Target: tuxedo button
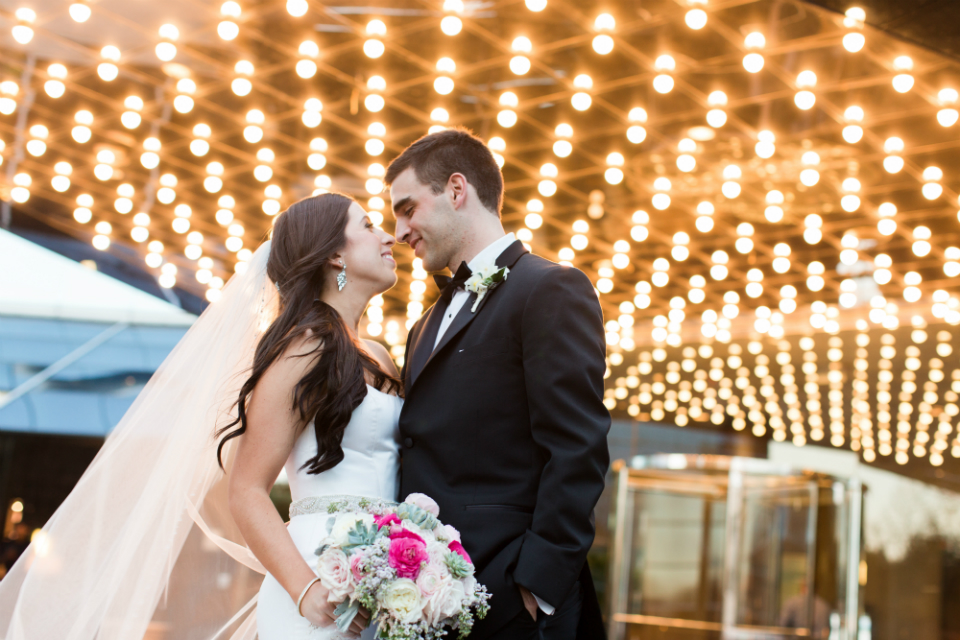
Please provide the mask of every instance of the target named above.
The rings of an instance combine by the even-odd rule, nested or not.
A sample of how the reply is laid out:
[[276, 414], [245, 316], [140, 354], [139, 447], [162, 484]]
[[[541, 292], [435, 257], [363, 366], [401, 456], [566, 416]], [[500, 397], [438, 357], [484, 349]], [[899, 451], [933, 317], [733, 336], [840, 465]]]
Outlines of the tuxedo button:
[[408, 437], [404, 439], [403, 443], [404, 447], [408, 449], [413, 447], [414, 443], [413, 439], [409, 437]]

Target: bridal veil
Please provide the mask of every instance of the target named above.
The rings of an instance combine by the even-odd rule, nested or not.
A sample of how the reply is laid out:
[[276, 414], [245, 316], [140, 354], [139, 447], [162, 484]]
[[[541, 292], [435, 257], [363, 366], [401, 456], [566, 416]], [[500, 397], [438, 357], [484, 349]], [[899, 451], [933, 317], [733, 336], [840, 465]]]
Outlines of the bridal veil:
[[80, 481], [0, 584], [0, 640], [252, 640], [256, 635], [255, 601], [264, 569], [244, 544], [227, 507], [227, 485], [236, 439], [225, 448], [226, 475], [217, 465], [215, 429], [228, 423], [235, 414], [234, 403], [252, 363], [256, 342], [276, 315], [277, 293], [266, 275], [269, 240], [252, 255], [246, 273], [234, 275], [224, 287], [221, 299], [208, 307], [159, 367], [104, 444]]

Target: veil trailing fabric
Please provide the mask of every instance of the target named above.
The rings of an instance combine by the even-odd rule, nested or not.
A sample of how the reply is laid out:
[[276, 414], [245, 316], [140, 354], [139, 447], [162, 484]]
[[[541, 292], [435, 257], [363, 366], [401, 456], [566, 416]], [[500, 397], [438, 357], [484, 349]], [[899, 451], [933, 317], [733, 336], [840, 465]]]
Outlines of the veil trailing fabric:
[[251, 640], [256, 637], [256, 595], [265, 571], [243, 542], [227, 507], [227, 485], [237, 439], [230, 441], [225, 452], [226, 475], [217, 465], [215, 429], [235, 417], [234, 403], [252, 363], [257, 340], [276, 315], [277, 293], [265, 274], [270, 245], [269, 240], [254, 253], [244, 274], [235, 274], [223, 289], [221, 300], [208, 306], [147, 383], [70, 494], [0, 584], [0, 640]]

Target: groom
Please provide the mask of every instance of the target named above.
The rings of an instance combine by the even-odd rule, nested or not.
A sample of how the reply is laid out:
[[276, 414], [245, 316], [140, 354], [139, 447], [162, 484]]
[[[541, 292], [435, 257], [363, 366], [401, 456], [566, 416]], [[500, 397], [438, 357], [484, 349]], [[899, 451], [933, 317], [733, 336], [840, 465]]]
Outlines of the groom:
[[398, 240], [409, 244], [428, 272], [449, 268], [455, 277], [437, 277], [441, 297], [409, 331], [403, 373], [406, 399], [399, 422], [402, 451], [401, 497], [419, 491], [437, 500], [442, 520], [458, 529], [477, 569], [477, 578], [492, 594], [490, 614], [476, 625], [470, 640], [599, 640], [605, 633], [586, 557], [594, 537], [593, 510], [603, 488], [609, 461], [606, 439], [611, 419], [602, 402], [605, 346], [602, 312], [592, 284], [580, 270], [558, 265], [529, 253], [500, 223], [504, 179], [487, 145], [464, 129], [452, 129], [425, 136], [408, 147], [387, 169]]

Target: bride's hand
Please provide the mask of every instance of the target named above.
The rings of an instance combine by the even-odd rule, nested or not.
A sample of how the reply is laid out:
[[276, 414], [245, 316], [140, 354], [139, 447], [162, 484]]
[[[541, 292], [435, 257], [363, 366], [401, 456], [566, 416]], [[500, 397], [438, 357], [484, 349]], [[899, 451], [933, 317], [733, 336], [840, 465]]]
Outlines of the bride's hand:
[[[332, 603], [328, 601], [329, 590], [318, 582], [310, 587], [302, 602], [301, 611], [310, 623], [318, 627], [328, 627], [335, 624], [337, 616], [334, 611], [340, 603], [336, 602]], [[349, 634], [358, 637], [369, 622], [369, 613], [362, 606], [348, 629]]]

